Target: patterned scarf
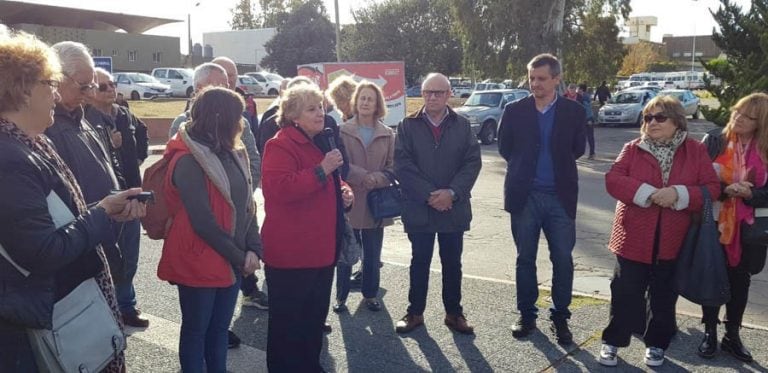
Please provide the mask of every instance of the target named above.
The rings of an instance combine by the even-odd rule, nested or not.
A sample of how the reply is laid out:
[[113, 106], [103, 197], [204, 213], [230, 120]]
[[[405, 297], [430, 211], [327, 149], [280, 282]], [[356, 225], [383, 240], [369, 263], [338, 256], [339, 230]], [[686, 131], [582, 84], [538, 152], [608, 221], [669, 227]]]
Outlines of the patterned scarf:
[[[749, 181], [756, 187], [764, 186], [768, 177], [765, 166], [760, 157], [754, 139], [747, 143], [742, 142], [733, 134], [728, 137], [725, 151], [717, 157], [714, 162], [720, 166], [720, 180], [727, 185], [742, 181]], [[754, 224], [754, 209], [744, 204], [741, 198], [726, 198], [723, 202], [718, 218], [718, 227], [721, 234], [720, 241], [724, 246], [730, 267], [736, 267], [740, 262], [741, 257], [740, 226], [743, 221], [749, 224]]]
[[[88, 211], [80, 188], [71, 170], [61, 158], [44, 135], [41, 135], [31, 138], [14, 124], [0, 117], [0, 133], [4, 133], [25, 145], [52, 165], [75, 202], [78, 214], [82, 215]], [[107, 260], [102, 247], [98, 245], [96, 250], [102, 262], [103, 268], [95, 277], [96, 282], [104, 295], [119, 325], [123, 330], [122, 318], [117, 303], [114, 286]], [[123, 372], [125, 362], [124, 355], [122, 351], [117, 358], [110, 363], [102, 372], [115, 373]]]
[[657, 141], [651, 139], [645, 135], [642, 136], [641, 143], [645, 145], [650, 153], [656, 158], [659, 163], [662, 173], [663, 184], [666, 186], [669, 178], [673, 159], [676, 149], [683, 143], [687, 136], [687, 132], [678, 130], [674, 135], [671, 140], [665, 141]]

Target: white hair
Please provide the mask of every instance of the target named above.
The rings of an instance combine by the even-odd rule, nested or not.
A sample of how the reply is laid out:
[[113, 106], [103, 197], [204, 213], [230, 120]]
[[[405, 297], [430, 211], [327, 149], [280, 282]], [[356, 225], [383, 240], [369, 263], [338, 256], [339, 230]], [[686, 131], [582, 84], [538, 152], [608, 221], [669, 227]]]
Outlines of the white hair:
[[450, 87], [450, 80], [444, 75], [440, 73], [438, 73], [432, 72], [434, 73], [429, 73], [425, 78], [422, 83], [422, 91], [425, 87], [426, 82], [432, 80], [441, 81], [446, 84]]
[[107, 76], [111, 79], [113, 79], [113, 77], [111, 73], [105, 69], [101, 67], [97, 67], [94, 69], [95, 73], [99, 74], [99, 73]]
[[70, 76], [75, 74], [84, 67], [94, 68], [94, 63], [91, 55], [85, 45], [81, 43], [70, 41], [65, 41], [54, 44], [52, 47], [59, 57], [61, 64], [63, 73]]
[[226, 72], [224, 68], [217, 64], [211, 63], [204, 63], [199, 65], [194, 69], [193, 78], [193, 82], [196, 87], [204, 85], [209, 76], [212, 71], [217, 71], [221, 73], [226, 76]]

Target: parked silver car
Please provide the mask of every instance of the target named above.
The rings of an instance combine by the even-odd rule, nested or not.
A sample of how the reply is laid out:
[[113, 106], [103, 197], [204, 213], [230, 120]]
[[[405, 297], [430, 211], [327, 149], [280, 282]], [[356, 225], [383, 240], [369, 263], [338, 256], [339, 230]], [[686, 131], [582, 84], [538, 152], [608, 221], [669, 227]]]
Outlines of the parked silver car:
[[157, 97], [169, 97], [171, 90], [170, 86], [159, 82], [153, 77], [144, 73], [128, 72], [123, 72], [119, 73], [114, 73], [113, 76], [117, 84], [116, 91], [123, 94], [126, 99], [134, 100], [147, 99], [153, 99]]
[[626, 124], [630, 124], [640, 126], [642, 119], [642, 110], [647, 102], [657, 94], [650, 90], [625, 90], [614, 94], [608, 102], [598, 110], [598, 124], [608, 126]]
[[683, 89], [670, 89], [659, 92], [659, 95], [668, 95], [673, 96], [679, 100], [684, 108], [686, 115], [691, 115], [693, 119], [698, 119], [700, 115], [699, 107], [700, 105], [700, 100], [692, 91]]
[[508, 103], [528, 96], [531, 92], [521, 89], [500, 89], [496, 90], [476, 91], [465, 101], [463, 106], [459, 107], [455, 111], [466, 118], [469, 122], [473, 132], [480, 140], [482, 144], [487, 145], [493, 143], [496, 137], [499, 123], [505, 106]]
[[238, 75], [237, 88], [238, 88], [247, 94], [258, 95], [263, 94], [263, 88], [253, 77], [246, 75]]

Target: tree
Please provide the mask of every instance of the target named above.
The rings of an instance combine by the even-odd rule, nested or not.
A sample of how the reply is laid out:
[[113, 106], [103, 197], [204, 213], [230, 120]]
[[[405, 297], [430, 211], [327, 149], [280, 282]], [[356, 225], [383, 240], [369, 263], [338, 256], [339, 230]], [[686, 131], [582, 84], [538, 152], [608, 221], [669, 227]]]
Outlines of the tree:
[[308, 0], [306, 1], [294, 1], [288, 13], [282, 13], [278, 15], [277, 34], [264, 45], [268, 54], [261, 62], [261, 66], [277, 71], [281, 76], [295, 76], [297, 65], [320, 62], [335, 61], [335, 32], [332, 24], [327, 17], [325, 8], [322, 0]]
[[254, 9], [251, 4], [251, 0], [240, 0], [235, 7], [231, 9], [232, 19], [229, 23], [230, 27], [234, 30], [241, 30], [254, 29], [258, 27], [254, 13]]
[[624, 47], [618, 38], [619, 28], [614, 16], [604, 16], [601, 9], [590, 9], [587, 14], [580, 16], [581, 24], [574, 25], [564, 43], [567, 47], [564, 52], [564, 78], [570, 82], [582, 82], [595, 85], [599, 82], [613, 79], [618, 70], [625, 53]]
[[621, 68], [617, 74], [621, 76], [628, 76], [635, 73], [645, 72], [648, 71], [649, 66], [655, 63], [663, 61], [662, 47], [649, 42], [641, 41], [628, 47], [627, 48], [627, 53], [622, 62]]
[[[574, 36], [585, 23], [585, 17], [591, 14], [603, 17], [626, 18], [630, 12], [629, 0], [542, 0], [538, 1], [522, 0], [450, 0], [464, 51], [464, 68], [477, 68], [483, 76], [497, 77], [506, 76], [521, 77], [525, 75], [525, 66], [532, 57], [540, 53], [546, 52], [558, 54], [561, 59], [567, 58], [570, 49], [579, 47], [570, 44], [576, 40]], [[610, 34], [615, 31], [614, 37], [618, 38], [618, 30], [614, 27], [608, 27], [606, 33]], [[609, 55], [615, 54], [615, 44], [610, 43], [611, 49]], [[596, 44], [591, 51], [596, 51], [604, 47]]]
[[285, 2], [285, 0], [258, 0], [260, 12], [256, 19], [258, 25], [263, 28], [276, 28], [280, 22], [280, 18], [287, 14], [288, 7]]
[[449, 4], [444, 0], [388, 0], [353, 12], [355, 24], [344, 28], [342, 38], [342, 56], [351, 61], [380, 61], [401, 60], [405, 62], [406, 81], [410, 84], [417, 84], [420, 78], [431, 72], [436, 71], [449, 75], [461, 72], [462, 51], [461, 43], [452, 30], [452, 19]]
[[711, 13], [719, 26], [719, 31], [713, 32], [713, 42], [726, 54], [726, 59], [717, 59], [702, 63], [709, 74], [721, 80], [721, 85], [713, 86], [709, 80], [705, 77], [706, 88], [716, 96], [720, 103], [720, 107], [716, 109], [703, 108], [702, 111], [707, 119], [724, 126], [730, 117], [730, 108], [742, 97], [754, 92], [768, 90], [768, 0], [752, 0], [750, 12], [744, 12], [742, 8], [728, 0], [721, 0], [721, 4], [718, 10]]

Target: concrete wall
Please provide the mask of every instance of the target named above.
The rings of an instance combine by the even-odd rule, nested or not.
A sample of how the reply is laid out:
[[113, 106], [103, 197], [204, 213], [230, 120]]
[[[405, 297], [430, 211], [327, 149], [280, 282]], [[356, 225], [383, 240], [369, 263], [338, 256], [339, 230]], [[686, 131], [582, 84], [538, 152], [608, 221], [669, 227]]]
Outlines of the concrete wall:
[[[157, 67], [175, 67], [180, 66], [181, 57], [180, 52], [180, 41], [179, 37], [173, 37], [92, 30], [46, 26], [30, 24], [18, 24], [11, 27], [36, 35], [42, 40], [51, 44], [69, 40], [83, 43], [91, 49], [92, 55], [111, 56], [113, 61], [113, 70], [117, 72], [122, 71], [131, 71], [148, 72]], [[135, 61], [129, 61], [129, 55], [131, 51], [135, 51]], [[160, 53], [160, 61], [153, 61], [153, 53]]]
[[267, 28], [263, 29], [241, 30], [218, 32], [203, 33], [203, 45], [210, 45], [213, 49], [214, 57], [225, 56], [234, 60], [237, 64], [244, 65], [258, 65], [267, 54], [264, 46], [278, 31], [274, 28]]

